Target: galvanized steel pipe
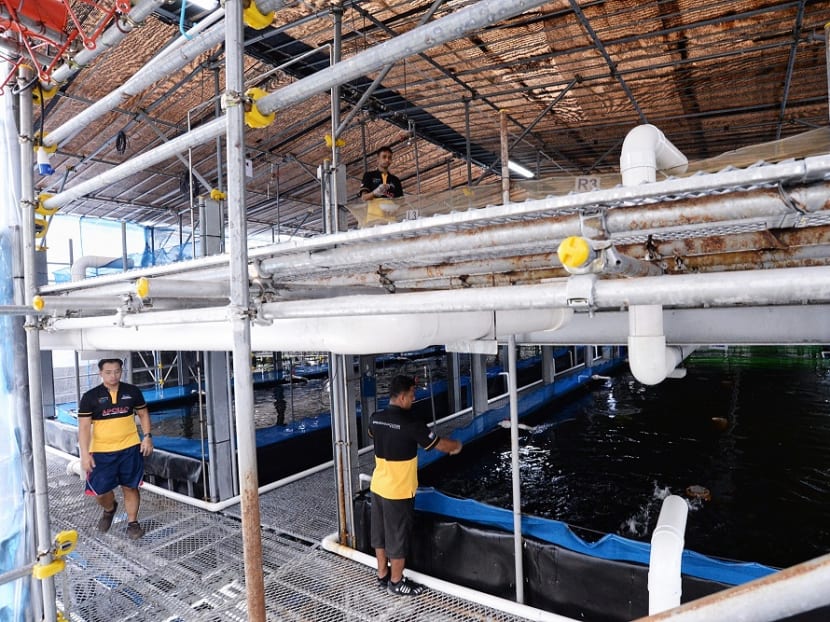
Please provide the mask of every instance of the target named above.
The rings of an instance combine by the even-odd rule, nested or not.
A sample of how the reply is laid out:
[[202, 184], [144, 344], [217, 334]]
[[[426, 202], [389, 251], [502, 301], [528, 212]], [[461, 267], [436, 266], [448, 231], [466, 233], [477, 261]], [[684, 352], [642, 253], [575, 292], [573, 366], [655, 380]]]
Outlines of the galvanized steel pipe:
[[[475, 4], [364, 51], [336, 65], [322, 70], [264, 97], [257, 102], [260, 112], [267, 114], [301, 102], [334, 86], [365, 75], [392, 62], [460, 37], [544, 4], [547, 0], [482, 0]], [[138, 156], [92, 179], [77, 185], [44, 201], [46, 208], [60, 207], [76, 199], [206, 142], [221, 135], [225, 128], [224, 117], [205, 124], [153, 150]], [[156, 77], [148, 83], [143, 74], [140, 79], [134, 77], [133, 85], [146, 84], [145, 88], [167, 73], [174, 70], [175, 64], [165, 57], [158, 63], [159, 71], [148, 74]], [[70, 133], [64, 126], [47, 134], [46, 144], [53, 145], [68, 137]], [[194, 58], [214, 44], [201, 48], [185, 46], [175, 54], [180, 57], [186, 52]], [[106, 97], [108, 107], [114, 107], [122, 97], [126, 85]], [[266, 0], [260, 9], [264, 10], [282, 4], [281, 0]], [[212, 29], [200, 35], [200, 41], [213, 41], [216, 35]], [[76, 119], [84, 117], [84, 125], [89, 124], [88, 112], [84, 110]], [[182, 66], [192, 58], [180, 61]]]

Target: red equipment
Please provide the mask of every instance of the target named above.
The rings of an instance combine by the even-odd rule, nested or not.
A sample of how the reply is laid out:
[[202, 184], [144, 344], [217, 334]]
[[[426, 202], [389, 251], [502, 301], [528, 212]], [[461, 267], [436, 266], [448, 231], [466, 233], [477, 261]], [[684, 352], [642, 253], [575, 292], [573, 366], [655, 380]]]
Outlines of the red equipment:
[[[129, 12], [131, 5], [130, 0], [73, 0], [0, 0], [0, 41], [3, 54], [13, 65], [12, 70], [0, 86], [0, 95], [8, 83], [13, 79], [21, 63], [29, 63], [35, 70], [40, 83], [48, 84], [52, 72], [62, 59], [68, 61], [72, 44], [78, 40], [88, 49], [94, 49], [98, 38], [112, 21]], [[83, 9], [84, 18], [80, 17], [77, 9]]]

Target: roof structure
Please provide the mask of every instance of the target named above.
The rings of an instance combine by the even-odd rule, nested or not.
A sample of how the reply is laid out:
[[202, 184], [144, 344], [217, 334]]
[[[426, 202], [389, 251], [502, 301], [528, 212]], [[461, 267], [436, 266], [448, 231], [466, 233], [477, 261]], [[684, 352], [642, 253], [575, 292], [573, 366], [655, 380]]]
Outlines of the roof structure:
[[[372, 153], [387, 144], [395, 150], [393, 169], [401, 178], [408, 197], [500, 183], [499, 111], [506, 111], [510, 160], [530, 169], [539, 180], [559, 175], [586, 175], [618, 171], [621, 143], [632, 126], [653, 123], [692, 161], [708, 158], [741, 147], [775, 140], [828, 124], [825, 25], [830, 19], [830, 3], [704, 0], [583, 2], [558, 0], [404, 59], [341, 85], [340, 116], [348, 119], [339, 160], [346, 165], [348, 198], [355, 197], [363, 170], [373, 166]], [[224, 87], [224, 52], [221, 40], [149, 86], [122, 94], [116, 106], [58, 144], [51, 161], [56, 173], [37, 181], [39, 192], [66, 190], [222, 114], [219, 101]], [[265, 29], [246, 29], [246, 84], [274, 92], [328, 66], [333, 43], [339, 41], [344, 59], [471, 5], [471, 0], [309, 0], [282, 3]], [[325, 137], [332, 133], [331, 97], [323, 92], [280, 112], [271, 126], [247, 131], [246, 146], [251, 176], [247, 180], [249, 232], [309, 236], [323, 232], [321, 188], [315, 171], [332, 156]], [[221, 141], [216, 140], [90, 193], [62, 207], [61, 213], [96, 216], [159, 226], [190, 226], [191, 194], [223, 187]], [[124, 84], [142, 68], [157, 61], [160, 51], [180, 36], [179, 30], [212, 17], [191, 2], [167, 4], [158, 3], [141, 26], [61, 83], [57, 95], [35, 107], [35, 123], [47, 135]], [[98, 17], [89, 2], [75, 2], [91, 23]], [[342, 24], [342, 37], [335, 38], [334, 15]]]

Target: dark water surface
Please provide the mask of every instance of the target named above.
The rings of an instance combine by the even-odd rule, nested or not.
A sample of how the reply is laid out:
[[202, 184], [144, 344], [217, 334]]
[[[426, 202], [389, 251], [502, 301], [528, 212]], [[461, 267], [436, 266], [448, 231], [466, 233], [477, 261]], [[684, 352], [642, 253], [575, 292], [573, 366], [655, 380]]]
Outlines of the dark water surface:
[[[727, 352], [711, 351], [696, 354], [687, 362], [688, 374], [683, 380], [668, 380], [657, 386], [645, 387], [626, 372], [595, 385], [591, 393], [551, 407], [532, 421], [537, 427], [520, 435], [523, 512], [567, 522], [586, 540], [595, 540], [603, 532], [648, 541], [656, 523], [662, 500], [668, 494], [684, 495], [687, 487], [695, 484], [711, 490], [711, 500], [691, 499], [686, 535], [686, 548], [708, 555], [785, 567], [830, 552], [830, 360], [821, 358], [821, 348], [731, 349]], [[509, 438], [506, 434], [501, 445], [433, 484], [442, 491], [507, 508], [512, 507]]]

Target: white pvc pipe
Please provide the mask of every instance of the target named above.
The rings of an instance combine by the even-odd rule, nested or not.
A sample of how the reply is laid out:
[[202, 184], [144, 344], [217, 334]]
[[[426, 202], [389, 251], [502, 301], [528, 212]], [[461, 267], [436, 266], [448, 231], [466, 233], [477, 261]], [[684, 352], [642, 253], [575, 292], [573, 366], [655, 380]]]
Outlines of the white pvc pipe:
[[[576, 622], [574, 619], [534, 608], [451, 583], [407, 568], [406, 575], [431, 589], [448, 594], [464, 600], [482, 605], [523, 619], [544, 622]], [[374, 557], [340, 544], [337, 533], [333, 533], [322, 540], [321, 544], [323, 549], [372, 568], [376, 568], [377, 563]]]
[[[544, 312], [534, 312], [523, 315], [498, 313], [486, 312], [380, 315], [350, 317], [347, 322], [338, 317], [280, 319], [268, 324], [252, 323], [251, 338], [253, 349], [263, 351], [290, 351], [319, 350], [342, 354], [371, 354], [383, 351], [408, 351], [459, 340], [473, 340], [503, 336], [517, 331], [519, 324], [526, 329], [544, 330], [556, 326], [562, 314], [555, 309]], [[174, 350], [228, 351], [232, 345], [232, 335], [228, 321], [220, 321], [179, 324], [145, 324], [122, 327], [114, 326], [82, 327], [102, 318], [84, 318], [79, 320], [56, 320], [55, 327], [79, 327], [74, 330], [62, 330], [43, 333], [44, 341], [53, 349], [97, 350], [106, 349], [133, 349], [141, 344], [164, 343], [166, 348]], [[156, 314], [146, 314], [150, 321]]]
[[[630, 369], [637, 380], [645, 384], [654, 385], [663, 381], [669, 374], [673, 374], [676, 367], [682, 360], [682, 352], [675, 348], [666, 348], [661, 305], [633, 306], [629, 307], [629, 321], [630, 329], [628, 343]], [[654, 126], [648, 124], [635, 127], [629, 132], [624, 140], [620, 162], [623, 186], [629, 187], [656, 181], [656, 170], [665, 170], [672, 174], [685, 172], [688, 162], [687, 158]]]
[[74, 261], [71, 267], [71, 280], [76, 281], [83, 280], [86, 276], [86, 270], [89, 268], [95, 268], [103, 266], [120, 259], [120, 257], [98, 256], [92, 254], [87, 256], [83, 256]]
[[687, 168], [688, 160], [665, 136], [662, 131], [650, 124], [646, 124], [635, 127], [628, 133], [623, 143], [620, 164], [623, 186], [632, 186], [656, 181], [656, 170], [665, 171], [669, 174], [682, 174]]
[[677, 607], [680, 603], [682, 589], [681, 566], [688, 509], [685, 499], [675, 495], [670, 495], [664, 499], [656, 527], [652, 536], [648, 579], [649, 601], [649, 615]]
[[663, 324], [663, 309], [661, 305], [634, 305], [629, 308], [629, 334], [628, 341], [630, 370], [636, 379], [643, 384], [657, 385], [669, 376], [680, 377], [681, 372], [675, 368], [694, 351], [695, 347], [667, 347]]

